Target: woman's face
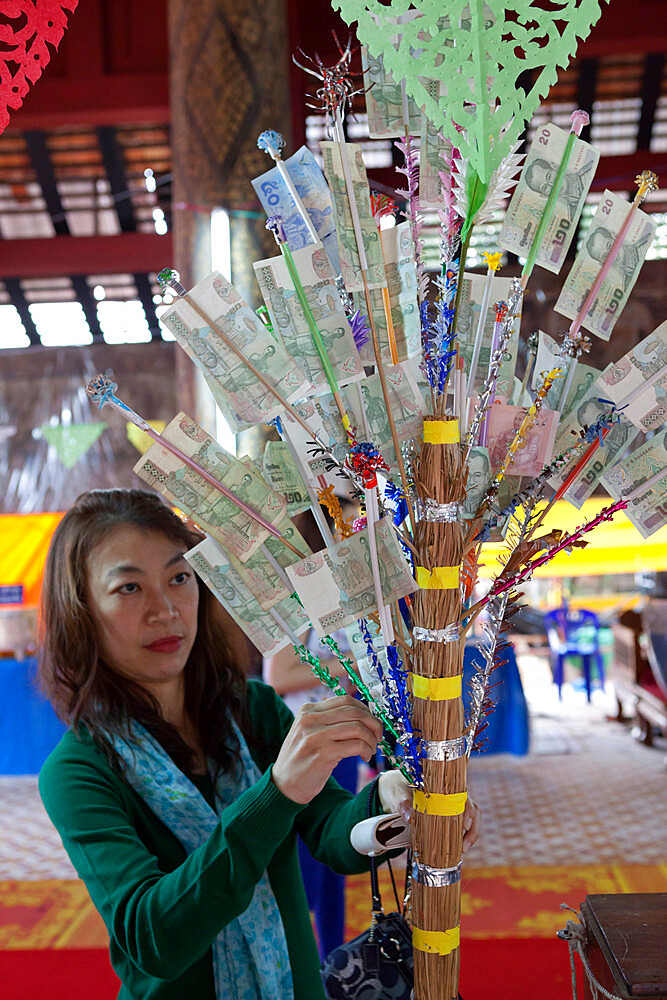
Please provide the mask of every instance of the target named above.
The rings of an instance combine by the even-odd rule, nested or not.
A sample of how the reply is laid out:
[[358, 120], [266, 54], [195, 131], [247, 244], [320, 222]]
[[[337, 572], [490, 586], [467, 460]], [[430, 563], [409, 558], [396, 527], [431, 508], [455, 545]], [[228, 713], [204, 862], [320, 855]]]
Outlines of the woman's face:
[[143, 531], [131, 525], [121, 525], [109, 533], [91, 552], [88, 562], [88, 601], [95, 625], [102, 658], [111, 669], [158, 693], [161, 686], [181, 676], [197, 633], [198, 587], [194, 572], [183, 557], [186, 546], [157, 531]]

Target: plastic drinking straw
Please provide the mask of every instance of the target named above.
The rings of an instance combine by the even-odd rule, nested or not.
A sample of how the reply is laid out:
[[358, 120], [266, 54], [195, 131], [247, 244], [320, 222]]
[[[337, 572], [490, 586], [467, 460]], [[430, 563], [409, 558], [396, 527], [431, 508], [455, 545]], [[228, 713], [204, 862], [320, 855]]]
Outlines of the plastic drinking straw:
[[[502, 325], [507, 313], [507, 303], [501, 300], [495, 304], [494, 308], [496, 312], [491, 349], [489, 367], [489, 372], [491, 372], [493, 365], [493, 359], [498, 347], [500, 340]], [[489, 399], [487, 411], [482, 426], [480, 434], [480, 445], [486, 447], [488, 444], [489, 422], [491, 408], [495, 400], [495, 381]]]
[[272, 130], [268, 130], [261, 133], [257, 141], [258, 147], [268, 153], [274, 161], [287, 188], [306, 226], [311, 239], [316, 243], [320, 242], [320, 238], [300, 197], [287, 168], [281, 157], [281, 151], [285, 145], [284, 137], [279, 132]]

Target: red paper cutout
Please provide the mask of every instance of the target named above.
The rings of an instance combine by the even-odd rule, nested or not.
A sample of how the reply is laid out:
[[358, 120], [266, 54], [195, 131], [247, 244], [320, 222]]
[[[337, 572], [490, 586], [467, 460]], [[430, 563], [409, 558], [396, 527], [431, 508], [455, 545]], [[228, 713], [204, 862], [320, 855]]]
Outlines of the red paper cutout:
[[2, 22], [0, 26], [0, 134], [9, 123], [10, 111], [20, 108], [31, 85], [37, 81], [51, 57], [50, 45], [56, 50], [67, 26], [67, 11], [73, 14], [79, 0], [3, 0], [1, 7]]

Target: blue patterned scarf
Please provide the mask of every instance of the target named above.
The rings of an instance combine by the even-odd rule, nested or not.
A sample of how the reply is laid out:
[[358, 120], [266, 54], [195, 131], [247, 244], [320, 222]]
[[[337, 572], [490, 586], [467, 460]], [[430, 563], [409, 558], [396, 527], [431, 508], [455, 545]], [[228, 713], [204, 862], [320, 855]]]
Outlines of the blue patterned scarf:
[[[229, 773], [220, 773], [215, 784], [215, 813], [196, 787], [180, 770], [158, 742], [139, 724], [133, 722], [131, 743], [117, 736], [111, 737], [113, 746], [125, 763], [125, 778], [156, 815], [180, 841], [188, 854], [204, 843], [214, 830], [223, 809], [236, 800], [239, 794], [258, 781], [261, 775], [237, 726], [233, 724], [239, 743], [240, 759]], [[217, 1000], [294, 1000], [294, 990], [285, 932], [276, 900], [266, 871], [257, 884], [250, 904], [244, 912], [224, 927], [213, 942], [213, 965]]]

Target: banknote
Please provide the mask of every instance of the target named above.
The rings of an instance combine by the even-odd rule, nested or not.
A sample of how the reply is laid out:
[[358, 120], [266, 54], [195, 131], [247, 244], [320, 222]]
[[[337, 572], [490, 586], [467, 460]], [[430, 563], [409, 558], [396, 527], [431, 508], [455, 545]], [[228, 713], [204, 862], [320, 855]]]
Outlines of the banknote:
[[[321, 243], [316, 243], [293, 252], [294, 263], [309, 306], [325, 347], [327, 356], [339, 385], [362, 378], [364, 372], [330, 264]], [[281, 255], [253, 263], [261, 293], [270, 315], [274, 331], [279, 337], [285, 350], [296, 362], [309, 383], [304, 396], [329, 391], [329, 383], [305, 313], [291, 278], [285, 258]]]
[[[272, 656], [291, 642], [269, 611], [261, 607], [247, 583], [232, 564], [223, 549], [211, 538], [207, 538], [185, 554], [185, 559], [264, 657]], [[310, 627], [307, 616], [296, 600], [288, 596], [273, 606], [274, 610], [297, 636], [303, 636]]]
[[[239, 559], [244, 562], [271, 534], [229, 499], [204, 480], [201, 475], [156, 441], [141, 458], [133, 469], [138, 476], [172, 502]], [[260, 477], [224, 449], [186, 414], [178, 413], [161, 434], [168, 441], [197, 462], [201, 467], [272, 524], [276, 524], [285, 514], [287, 501]]]
[[[550, 123], [538, 127], [517, 185], [512, 195], [498, 240], [499, 246], [512, 252], [523, 258], [527, 258], [554, 183], [568, 139], [567, 132]], [[556, 274], [560, 271], [576, 229], [581, 212], [598, 164], [600, 153], [586, 142], [576, 137], [574, 145], [551, 216], [543, 235], [536, 259], [537, 264]]]
[[[597, 384], [601, 395], [622, 406], [624, 415], [636, 426], [645, 432], [658, 430], [667, 420], [667, 321], [665, 321], [656, 330], [634, 347], [618, 361], [609, 365], [601, 375]], [[643, 389], [648, 381], [657, 376], [657, 381]]]
[[[560, 356], [558, 342], [540, 330], [537, 353], [532, 380], [532, 387], [535, 391], [540, 387], [545, 373], [560, 367], [563, 372], [563, 377], [555, 380], [545, 399], [545, 405], [553, 409], [559, 409], [566, 380], [572, 364], [572, 358]], [[574, 407], [578, 406], [600, 374], [599, 369], [577, 362], [561, 412], [561, 418], [566, 417]]]
[[[421, 329], [417, 290], [417, 277], [413, 242], [409, 223], [406, 221], [394, 227], [381, 231], [381, 238], [388, 289], [389, 306], [399, 362], [421, 353]], [[378, 336], [381, 356], [386, 364], [392, 364], [383, 294], [383, 290], [375, 289], [370, 292], [373, 316]], [[375, 364], [372, 344], [370, 340], [362, 347], [360, 353], [363, 360], [370, 364]], [[364, 314], [368, 313], [363, 293], [356, 293], [354, 297], [355, 306]]]
[[480, 506], [493, 476], [493, 472], [488, 448], [481, 446], [473, 446], [470, 451], [468, 466], [468, 477], [466, 483], [466, 493], [463, 508], [463, 519], [473, 519]]
[[[609, 340], [614, 326], [631, 292], [654, 236], [656, 224], [653, 218], [639, 210], [635, 210], [633, 218], [619, 250], [582, 325], [603, 340]], [[626, 218], [630, 207], [627, 201], [607, 190], [602, 197], [583, 244], [566, 279], [555, 307], [557, 312], [571, 319], [576, 317], [608, 257], [610, 249]]]
[[[624, 512], [645, 539], [667, 524], [667, 427], [656, 434], [625, 458], [608, 470], [602, 477], [602, 484], [614, 500], [624, 499], [637, 492]], [[642, 490], [641, 486], [662, 471], [662, 476]]]
[[[325, 249], [335, 275], [341, 273], [331, 195], [323, 174], [313, 154], [306, 146], [302, 146], [299, 150], [283, 162], [300, 198]], [[293, 252], [313, 242], [308, 229], [282, 177], [278, 167], [274, 166], [251, 182], [267, 216], [281, 216], [288, 244]]]
[[441, 135], [439, 128], [424, 117], [422, 121], [422, 127], [420, 139], [419, 205], [421, 209], [437, 210], [443, 208], [442, 182], [439, 173], [446, 171], [445, 160], [451, 158], [452, 152], [452, 143]]
[[367, 47], [362, 46], [362, 65], [368, 121], [369, 136], [373, 138], [404, 137], [406, 123], [410, 135], [419, 135], [421, 127], [422, 117], [421, 110], [412, 98], [407, 98], [408, 115], [407, 124], [404, 120], [401, 85], [395, 82], [392, 76], [386, 69], [381, 54], [376, 57], [369, 54]]
[[300, 513], [309, 508], [311, 503], [307, 488], [298, 469], [287, 444], [282, 441], [267, 441], [263, 458], [263, 476], [277, 492], [284, 494], [287, 504], [287, 511], [290, 516]]
[[[226, 553], [229, 561], [255, 596], [262, 608], [269, 609], [290, 595], [291, 590], [287, 585], [286, 576], [276, 568], [275, 563], [283, 569], [301, 558], [279, 540], [271, 536], [242, 563], [228, 549]], [[278, 522], [276, 526], [283, 537], [293, 545], [303, 557], [310, 553], [311, 549], [288, 515], [284, 515]]]
[[[367, 527], [349, 538], [312, 555], [286, 569], [318, 635], [322, 636], [341, 628], [377, 610], [371, 567]], [[382, 594], [385, 604], [390, 604], [418, 588], [410, 572], [404, 556], [389, 521], [386, 517], [375, 525], [375, 533]]]
[[[551, 459], [558, 424], [559, 414], [555, 411], [543, 406], [526, 436], [526, 440], [509, 465], [507, 470], [510, 474], [522, 476], [536, 476]], [[494, 471], [500, 468], [519, 429], [526, 414], [526, 409], [502, 403], [494, 403], [489, 412], [488, 448], [491, 465]]]
[[324, 161], [325, 174], [331, 188], [342, 275], [348, 293], [364, 289], [359, 251], [356, 240], [342, 160], [343, 150], [351, 174], [354, 197], [360, 221], [361, 232], [367, 265], [367, 283], [369, 288], [379, 288], [387, 285], [378, 230], [371, 213], [370, 194], [366, 173], [359, 144], [345, 144], [341, 147], [337, 143], [328, 141], [320, 143]]
[[[344, 630], [351, 653], [356, 663], [357, 670], [363, 681], [369, 688], [376, 700], [388, 708], [384, 698], [383, 687], [376, 667], [368, 653], [366, 642], [358, 620], [351, 624], [346, 626]], [[386, 650], [379, 627], [373, 620], [368, 619], [365, 624], [372, 639], [373, 648], [386, 678], [389, 673]]]
[[[603, 446], [597, 449], [579, 473], [577, 478], [563, 496], [569, 502], [578, 509], [591, 496], [605, 470], [615, 463], [627, 450], [637, 435], [637, 431], [622, 413], [605, 438]], [[599, 391], [593, 385], [578, 405], [574, 406], [567, 416], [563, 416], [558, 427], [554, 449], [556, 455], [568, 449], [576, 440], [575, 435], [583, 428], [592, 426], [598, 422], [602, 415], [609, 412], [609, 404], [600, 399]], [[557, 475], [548, 481], [556, 488], [561, 486], [585, 453], [585, 444], [570, 459]]]
[[[237, 433], [256, 423], [269, 421], [280, 412], [280, 405], [246, 365], [228, 347], [214, 328], [210, 327], [187, 301], [179, 299], [169, 311], [161, 316], [161, 321], [167, 326], [186, 353], [207, 377], [208, 384], [216, 383], [215, 397], [233, 432]], [[218, 272], [214, 272], [190, 290], [189, 296], [214, 322], [287, 402], [303, 396], [306, 389], [304, 377], [293, 360], [269, 332], [232, 284]]]
[[[470, 373], [470, 369], [486, 276], [466, 272], [463, 279], [456, 331], [459, 342], [459, 351], [464, 361], [466, 373]], [[507, 300], [510, 290], [511, 279], [495, 277], [493, 281], [492, 292], [492, 303], [487, 312], [474, 387], [468, 385], [467, 392], [468, 396], [481, 392], [488, 372], [495, 319], [493, 304], [500, 300]], [[505, 401], [511, 398], [514, 388], [513, 378], [517, 362], [519, 338], [520, 316], [516, 320], [512, 334], [509, 340], [499, 369], [496, 387], [496, 400]]]

